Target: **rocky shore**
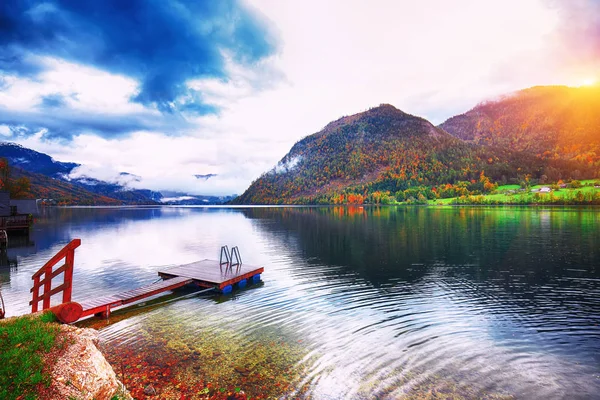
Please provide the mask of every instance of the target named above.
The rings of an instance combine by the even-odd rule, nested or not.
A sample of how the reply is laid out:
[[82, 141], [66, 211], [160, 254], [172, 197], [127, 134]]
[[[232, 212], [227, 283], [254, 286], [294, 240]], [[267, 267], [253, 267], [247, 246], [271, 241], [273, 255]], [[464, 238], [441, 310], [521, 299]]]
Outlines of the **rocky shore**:
[[60, 340], [66, 340], [68, 345], [59, 354], [49, 353], [45, 365], [51, 365], [51, 383], [47, 393], [46, 398], [89, 400], [95, 399], [99, 400], [106, 399], [133, 399], [118, 379], [112, 367], [98, 348], [98, 331], [88, 328], [79, 328], [68, 325], [60, 325]]

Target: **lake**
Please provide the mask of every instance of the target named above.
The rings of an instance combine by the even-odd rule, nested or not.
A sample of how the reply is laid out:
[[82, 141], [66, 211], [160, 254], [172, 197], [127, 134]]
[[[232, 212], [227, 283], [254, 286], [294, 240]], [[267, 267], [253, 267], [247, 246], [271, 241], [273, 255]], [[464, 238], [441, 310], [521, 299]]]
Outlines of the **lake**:
[[218, 259], [220, 245], [239, 246], [244, 263], [265, 267], [261, 282], [227, 296], [184, 289], [111, 314], [110, 320], [91, 319], [78, 324], [100, 329], [101, 347], [117, 373], [134, 395], [141, 395], [145, 385], [152, 384], [162, 398], [216, 398], [238, 392], [256, 398], [370, 399], [375, 398], [600, 399], [600, 210], [596, 208], [437, 207], [302, 207], [210, 208], [142, 207], [138, 208], [45, 208], [28, 238], [9, 238], [10, 248], [2, 257], [0, 283], [9, 316], [29, 312], [31, 274], [72, 238], [81, 238], [82, 246], [76, 250], [73, 297], [75, 301], [135, 288], [156, 281], [159, 268], [207, 258]]

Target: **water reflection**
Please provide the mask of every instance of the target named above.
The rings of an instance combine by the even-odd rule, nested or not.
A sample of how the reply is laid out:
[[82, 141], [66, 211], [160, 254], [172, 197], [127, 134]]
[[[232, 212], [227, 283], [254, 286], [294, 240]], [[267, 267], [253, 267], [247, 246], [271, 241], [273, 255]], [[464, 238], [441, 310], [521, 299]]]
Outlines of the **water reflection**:
[[[160, 299], [141, 309], [114, 314], [113, 323], [93, 322], [100, 329], [106, 350], [115, 361], [124, 354], [143, 354], [169, 336], [180, 361], [169, 366], [169, 380], [159, 382], [164, 394], [175, 397], [206, 389], [209, 380], [214, 382], [211, 390], [234, 390], [243, 384], [254, 397], [261, 392], [254, 387], [270, 380], [268, 370], [281, 379], [281, 386], [267, 390], [270, 395], [304, 396], [304, 390], [315, 398], [385, 398], [412, 397], [503, 398], [507, 396], [530, 398], [593, 398], [600, 390], [600, 245], [599, 214], [595, 209], [362, 207], [288, 208], [162, 208], [134, 209], [47, 209], [32, 233], [38, 254], [18, 256], [19, 266], [1, 286], [11, 314], [26, 312], [31, 274], [56, 251], [75, 236], [83, 240], [76, 256], [74, 299], [112, 293], [155, 281], [159, 267], [218, 257], [219, 245], [239, 245], [245, 262], [266, 267], [262, 285], [222, 298], [186, 291]], [[214, 353], [223, 353], [221, 342], [210, 343], [210, 335], [234, 341], [227, 351], [268, 347], [270, 343], [282, 343], [282, 352], [268, 356], [278, 360], [271, 368], [264, 353], [244, 352], [241, 358], [233, 355], [219, 359], [230, 380], [202, 374], [194, 381], [189, 374], [214, 361]], [[168, 382], [187, 378], [186, 390]]]

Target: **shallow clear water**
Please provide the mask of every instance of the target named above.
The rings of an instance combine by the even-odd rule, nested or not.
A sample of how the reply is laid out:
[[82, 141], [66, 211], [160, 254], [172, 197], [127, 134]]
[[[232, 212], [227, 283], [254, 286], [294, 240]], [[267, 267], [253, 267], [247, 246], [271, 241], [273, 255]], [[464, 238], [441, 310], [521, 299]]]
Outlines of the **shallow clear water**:
[[76, 251], [73, 300], [118, 292], [154, 282], [161, 267], [217, 257], [220, 245], [239, 246], [245, 263], [264, 266], [263, 282], [227, 297], [184, 290], [114, 314], [108, 322], [95, 320], [82, 324], [100, 329], [103, 349], [126, 384], [138, 393], [146, 383], [153, 383], [164, 397], [217, 395], [241, 389], [253, 397], [312, 397], [317, 399], [417, 397], [580, 399], [600, 398], [600, 210], [580, 208], [427, 208], [423, 207], [347, 208], [94, 208], [46, 209], [35, 225], [29, 241], [7, 251], [11, 267], [0, 267], [0, 283], [9, 315], [27, 313], [32, 274], [70, 239], [80, 237], [83, 245]]

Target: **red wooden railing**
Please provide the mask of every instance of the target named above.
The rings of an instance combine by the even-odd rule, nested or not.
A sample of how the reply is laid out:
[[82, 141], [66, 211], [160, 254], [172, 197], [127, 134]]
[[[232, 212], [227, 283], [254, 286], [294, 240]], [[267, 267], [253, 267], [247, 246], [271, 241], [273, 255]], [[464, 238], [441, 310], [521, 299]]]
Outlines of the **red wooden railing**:
[[[32, 307], [32, 313], [38, 311], [38, 302], [43, 301], [42, 311], [50, 308], [50, 304], [51, 296], [63, 292], [63, 303], [71, 301], [74, 258], [74, 250], [81, 245], [81, 239], [74, 239], [68, 244], [53, 257], [41, 268], [32, 277], [34, 283], [32, 289], [29, 291], [33, 293], [32, 301], [29, 303]], [[60, 285], [52, 289], [52, 279], [64, 271], [64, 282]], [[53, 271], [53, 267], [64, 258], [66, 262], [60, 267]], [[43, 290], [42, 294], [38, 293], [41, 287]]]

